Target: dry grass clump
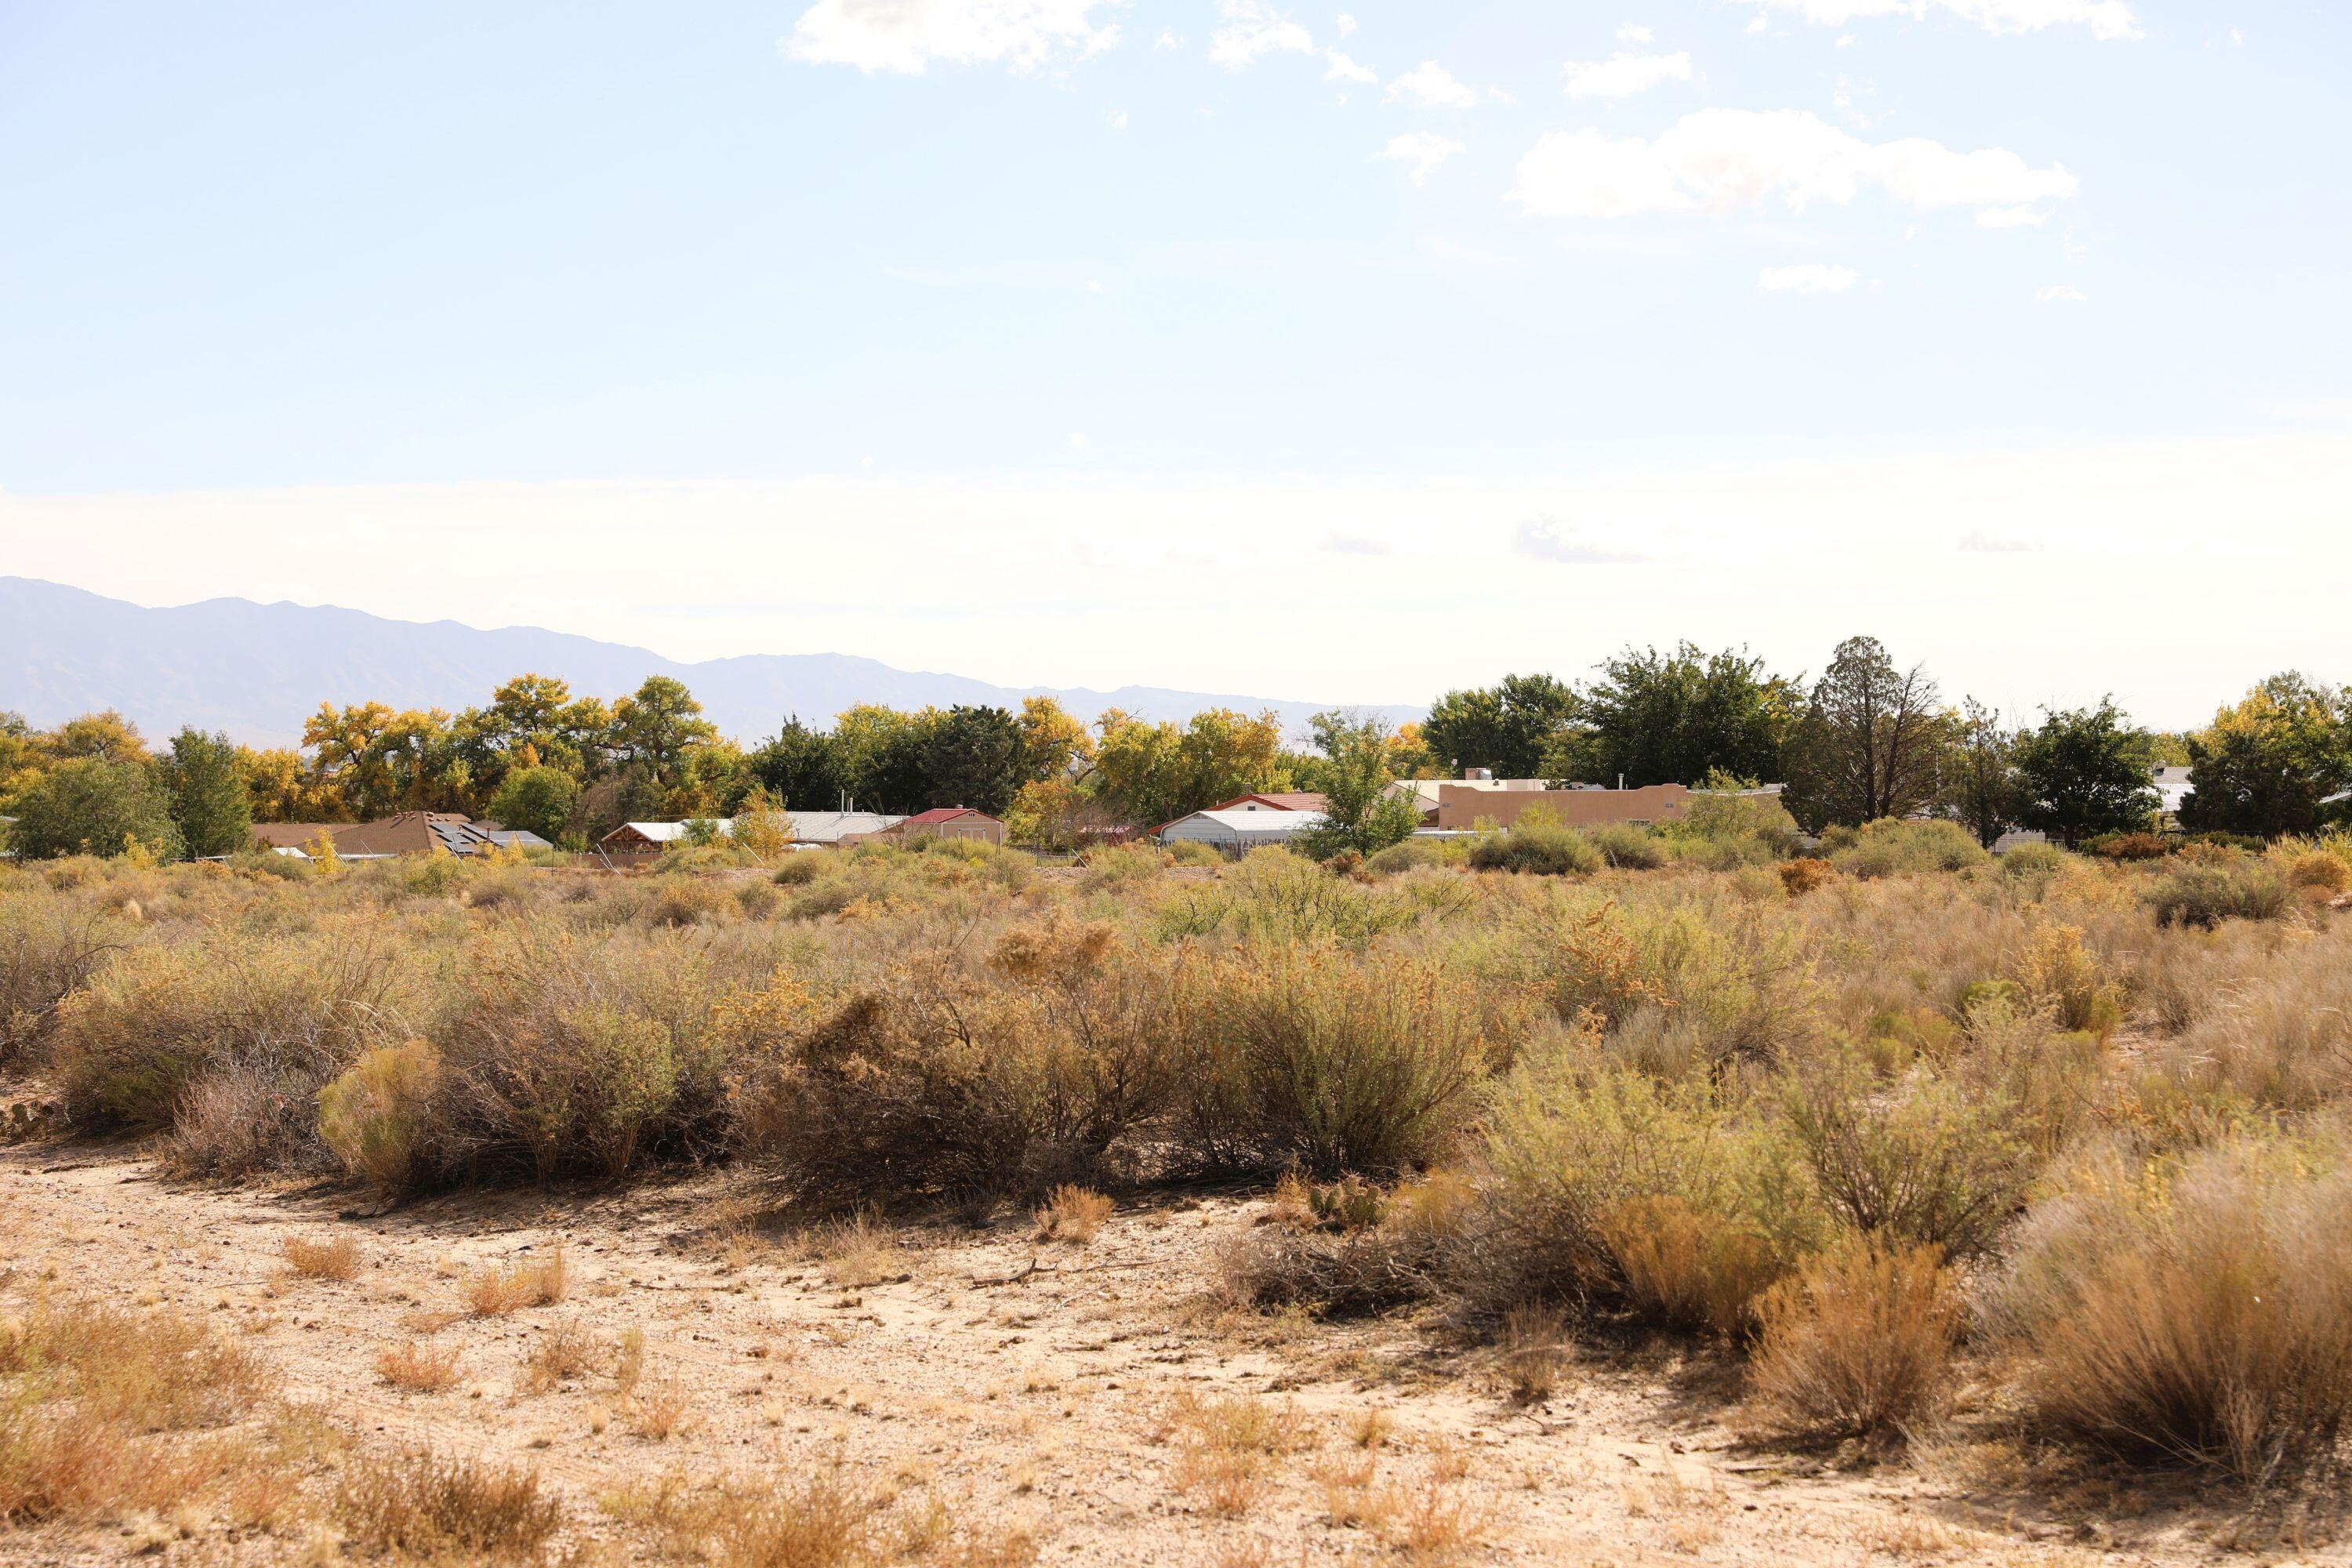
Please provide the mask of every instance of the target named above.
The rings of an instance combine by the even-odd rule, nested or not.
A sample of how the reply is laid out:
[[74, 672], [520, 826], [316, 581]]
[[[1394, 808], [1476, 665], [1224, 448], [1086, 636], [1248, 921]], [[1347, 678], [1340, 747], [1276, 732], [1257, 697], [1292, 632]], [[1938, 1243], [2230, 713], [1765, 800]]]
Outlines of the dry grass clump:
[[1314, 1447], [1317, 1438], [1295, 1407], [1248, 1395], [1226, 1395], [1210, 1401], [1189, 1395], [1178, 1403], [1171, 1417], [1180, 1445], [1174, 1478], [1181, 1490], [1198, 1495], [1212, 1513], [1231, 1519], [1246, 1513], [1263, 1495], [1268, 1469], [1276, 1460]]
[[380, 1351], [375, 1364], [378, 1374], [388, 1385], [409, 1392], [437, 1392], [454, 1385], [457, 1379], [458, 1348], [454, 1345], [436, 1347], [411, 1342]]
[[893, 1279], [905, 1271], [906, 1249], [898, 1234], [870, 1211], [823, 1228], [813, 1244], [829, 1282], [844, 1289], [859, 1289]]
[[1560, 1377], [1573, 1359], [1564, 1315], [1557, 1307], [1536, 1306], [1515, 1309], [1506, 1316], [1498, 1345], [1498, 1363], [1512, 1401], [1519, 1405], [1540, 1405], [1553, 1397]]
[[104, 1517], [130, 1509], [163, 1510], [194, 1498], [226, 1497], [241, 1515], [274, 1514], [289, 1486], [274, 1452], [236, 1436], [192, 1436], [251, 1414], [266, 1392], [268, 1380], [258, 1362], [244, 1347], [213, 1336], [198, 1324], [166, 1312], [134, 1312], [91, 1303], [47, 1301], [18, 1321], [0, 1325], [0, 1523]]
[[2228, 920], [2276, 921], [2289, 911], [2294, 899], [2286, 880], [2275, 870], [2259, 861], [2239, 859], [2179, 864], [2150, 887], [2146, 898], [2159, 927], [2177, 925], [2210, 931]]
[[1091, 1189], [1066, 1184], [1055, 1187], [1034, 1214], [1037, 1240], [1084, 1244], [1092, 1240], [1108, 1220], [1114, 1207], [1111, 1198]]
[[505, 1562], [535, 1559], [562, 1525], [562, 1507], [553, 1498], [541, 1496], [536, 1470], [439, 1456], [425, 1450], [357, 1454], [346, 1461], [332, 1507], [333, 1516], [362, 1551], [388, 1553], [405, 1559]]
[[2032, 1216], [1995, 1300], [1996, 1323], [2026, 1357], [2022, 1384], [2031, 1406], [2049, 1427], [2124, 1457], [2211, 1466], [2254, 1483], [2296, 1470], [2331, 1453], [2352, 1412], [2352, 1184], [2337, 1136], [2313, 1144], [2265, 1136], [2233, 1140], [2192, 1157], [2171, 1181], [2110, 1157], [2093, 1161]]
[[688, 1430], [692, 1423], [692, 1398], [684, 1382], [672, 1376], [635, 1383], [635, 1391], [624, 1401], [623, 1413], [631, 1431], [654, 1442], [662, 1442]]
[[1850, 1237], [1809, 1261], [1799, 1274], [1767, 1291], [1759, 1305], [1759, 1333], [1748, 1373], [1749, 1412], [1760, 1429], [1779, 1436], [1882, 1441], [1906, 1432], [1938, 1409], [1948, 1378], [1950, 1353], [1959, 1328], [1959, 1304], [1952, 1279], [1934, 1247], [1907, 1246], [1878, 1237]]
[[568, 1320], [560, 1320], [543, 1331], [525, 1355], [524, 1387], [529, 1394], [542, 1394], [592, 1373], [604, 1357], [593, 1337]]
[[357, 1278], [361, 1264], [360, 1249], [355, 1239], [347, 1236], [323, 1240], [303, 1237], [289, 1237], [282, 1247], [290, 1271], [296, 1277], [348, 1282]]
[[546, 1257], [520, 1263], [504, 1269], [492, 1266], [467, 1275], [460, 1289], [468, 1309], [475, 1316], [504, 1316], [525, 1308], [549, 1305], [562, 1300], [569, 1289], [568, 1268], [563, 1247], [559, 1244]]
[[1675, 1194], [1635, 1196], [1600, 1215], [1599, 1232], [1618, 1268], [1627, 1300], [1643, 1317], [1679, 1328], [1713, 1332], [1727, 1339], [1738, 1339], [1753, 1326], [1754, 1305], [1760, 1294], [1787, 1273], [1789, 1265], [1769, 1238], [1725, 1215], [1703, 1212]]

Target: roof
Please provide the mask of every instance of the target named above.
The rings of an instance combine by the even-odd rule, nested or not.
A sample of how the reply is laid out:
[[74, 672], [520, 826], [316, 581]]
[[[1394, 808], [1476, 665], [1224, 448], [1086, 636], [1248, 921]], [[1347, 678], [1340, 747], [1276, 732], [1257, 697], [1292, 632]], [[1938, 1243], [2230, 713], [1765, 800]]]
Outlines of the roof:
[[1165, 826], [1163, 833], [1191, 822], [1209, 822], [1227, 829], [1239, 837], [1286, 838], [1319, 826], [1327, 820], [1326, 814], [1319, 811], [1280, 811], [1241, 809], [1212, 809], [1192, 813]]
[[861, 811], [803, 812], [791, 811], [785, 814], [794, 838], [803, 842], [821, 844], [837, 843], [844, 839], [869, 836], [897, 826], [905, 819], [897, 816]]
[[331, 837], [340, 830], [354, 825], [317, 823], [252, 823], [249, 829], [252, 838], [261, 846], [277, 848], [303, 848], [323, 833]]
[[519, 847], [528, 849], [554, 847], [546, 839], [530, 830], [484, 826], [477, 823], [477, 829], [488, 839], [502, 847]]
[[1218, 804], [1210, 810], [1247, 809], [1253, 808], [1288, 811], [1325, 811], [1328, 804], [1326, 795], [1317, 792], [1271, 792], [1246, 794]]
[[939, 807], [929, 809], [902, 819], [906, 824], [921, 825], [940, 824], [967, 816], [987, 816], [975, 809], [964, 807]]

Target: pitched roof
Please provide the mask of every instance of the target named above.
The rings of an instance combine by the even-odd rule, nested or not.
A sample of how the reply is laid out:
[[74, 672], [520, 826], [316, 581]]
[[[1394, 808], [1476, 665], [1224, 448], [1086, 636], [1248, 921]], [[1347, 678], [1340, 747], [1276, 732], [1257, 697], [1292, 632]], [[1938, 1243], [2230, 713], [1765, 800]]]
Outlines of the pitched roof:
[[1188, 815], [1165, 826], [1161, 833], [1188, 822], [1203, 820], [1222, 826], [1241, 837], [1288, 837], [1321, 825], [1327, 819], [1325, 812], [1316, 811], [1210, 809]]
[[907, 823], [926, 825], [940, 824], [967, 816], [983, 816], [987, 815], [973, 808], [960, 807], [931, 808], [904, 819]]
[[860, 811], [806, 812], [792, 811], [785, 813], [795, 840], [815, 844], [839, 843], [844, 838], [869, 836], [897, 825], [905, 819], [895, 816]]

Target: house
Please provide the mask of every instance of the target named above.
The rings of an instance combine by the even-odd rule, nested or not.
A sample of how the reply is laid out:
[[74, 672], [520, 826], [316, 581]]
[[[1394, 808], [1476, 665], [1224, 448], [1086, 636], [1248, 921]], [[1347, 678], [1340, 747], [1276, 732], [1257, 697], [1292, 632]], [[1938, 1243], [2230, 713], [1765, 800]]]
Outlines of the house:
[[1002, 846], [1005, 837], [1005, 823], [970, 807], [937, 807], [898, 820], [882, 831], [881, 837], [901, 839], [926, 837], [969, 839]]
[[1261, 846], [1285, 844], [1326, 822], [1326, 813], [1315, 811], [1249, 809], [1211, 809], [1194, 813], [1165, 826], [1157, 836], [1161, 843], [1191, 842], [1207, 844], [1234, 857]]
[[1323, 812], [1328, 810], [1328, 803], [1326, 795], [1316, 792], [1276, 792], [1243, 795], [1208, 808], [1212, 810], [1267, 810]]
[[1409, 797], [1414, 800], [1423, 825], [1435, 825], [1439, 803], [1439, 791], [1445, 787], [1494, 792], [1541, 792], [1553, 788], [1551, 781], [1538, 778], [1497, 779], [1486, 768], [1468, 768], [1460, 780], [1395, 780], [1381, 791], [1385, 798]]

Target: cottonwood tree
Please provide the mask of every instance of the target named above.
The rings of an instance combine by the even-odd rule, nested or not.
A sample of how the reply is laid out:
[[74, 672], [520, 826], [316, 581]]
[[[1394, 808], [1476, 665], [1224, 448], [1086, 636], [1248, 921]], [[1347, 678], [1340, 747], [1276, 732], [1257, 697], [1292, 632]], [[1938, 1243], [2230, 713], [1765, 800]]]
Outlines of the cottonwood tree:
[[206, 734], [188, 726], [173, 738], [169, 754], [162, 763], [163, 779], [170, 798], [170, 812], [187, 855], [197, 858], [232, 854], [247, 847], [252, 818], [251, 795], [240, 768], [238, 748], [224, 734]]
[[151, 763], [106, 756], [81, 756], [63, 760], [18, 794], [12, 804], [17, 819], [7, 834], [10, 851], [26, 858], [47, 858], [84, 853], [106, 857], [121, 856], [133, 844], [163, 859], [176, 859], [183, 849], [178, 831], [172, 819], [169, 796]]
[[1763, 661], [1735, 649], [1707, 655], [1685, 640], [1672, 652], [1631, 648], [1601, 664], [1601, 678], [1582, 690], [1576, 726], [1544, 771], [1549, 775], [1638, 787], [1666, 782], [1694, 785], [1716, 772], [1760, 783], [1776, 773], [1802, 696], [1792, 681], [1767, 673]]
[[1390, 767], [1391, 732], [1388, 724], [1378, 717], [1347, 712], [1329, 712], [1315, 715], [1311, 729], [1328, 763], [1320, 780], [1326, 801], [1324, 823], [1300, 836], [1300, 847], [1316, 859], [1328, 859], [1347, 850], [1367, 857], [1411, 837], [1420, 821], [1417, 801], [1408, 796], [1391, 797], [1383, 792], [1394, 777]]
[[1551, 675], [1508, 676], [1496, 688], [1452, 691], [1438, 700], [1420, 729], [1420, 737], [1446, 774], [1456, 774], [1467, 767], [1488, 767], [1501, 777], [1536, 777], [1544, 766], [1547, 755], [1578, 716], [1580, 702], [1575, 689]]
[[1949, 729], [1935, 683], [1919, 666], [1899, 670], [1877, 639], [1859, 636], [1839, 645], [1792, 731], [1785, 756], [1789, 809], [1810, 832], [1834, 824], [1854, 825], [1911, 814], [1937, 795], [1937, 768]]
[[2352, 803], [2337, 797], [2352, 787], [2352, 697], [2290, 670], [2263, 681], [2237, 704], [2219, 711], [2211, 727], [2189, 738], [2191, 789], [2179, 809], [2180, 824], [2192, 831], [2223, 831], [2268, 837], [2310, 831], [2352, 816]]

